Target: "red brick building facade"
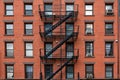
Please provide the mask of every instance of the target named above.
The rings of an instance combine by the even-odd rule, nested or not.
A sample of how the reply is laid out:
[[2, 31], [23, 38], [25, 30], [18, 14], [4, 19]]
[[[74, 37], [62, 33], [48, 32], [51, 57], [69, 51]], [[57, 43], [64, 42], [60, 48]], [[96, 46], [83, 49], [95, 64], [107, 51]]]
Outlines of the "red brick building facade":
[[0, 79], [39, 79], [43, 80], [47, 79], [48, 80], [52, 79], [61, 80], [71, 80], [88, 79], [86, 78], [95, 79], [117, 79], [120, 77], [119, 64], [119, 54], [118, 21], [118, 0], [0, 0], [1, 9], [0, 14], [0, 42], [1, 46], [0, 51]]

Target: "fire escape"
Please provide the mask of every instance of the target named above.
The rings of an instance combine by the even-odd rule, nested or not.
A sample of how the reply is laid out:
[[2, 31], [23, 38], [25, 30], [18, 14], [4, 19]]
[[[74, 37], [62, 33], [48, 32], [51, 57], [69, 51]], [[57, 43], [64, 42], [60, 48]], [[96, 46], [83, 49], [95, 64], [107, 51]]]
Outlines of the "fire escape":
[[[49, 49], [46, 51], [45, 47], [44, 49], [40, 49], [40, 60], [41, 58], [40, 62], [42, 67], [42, 64], [48, 64], [52, 63], [53, 64], [57, 62], [60, 62], [61, 64], [57, 70], [50, 74], [49, 77], [45, 78], [43, 76], [44, 72], [42, 72], [41, 68], [40, 71], [40, 80], [48, 80], [55, 79], [54, 76], [61, 71], [62, 71], [63, 68], [70, 64], [74, 64], [76, 63], [79, 56], [79, 49], [75, 49], [71, 50], [68, 51], [74, 53], [71, 55], [66, 55], [66, 50], [62, 48], [62, 44], [63, 45], [68, 42], [72, 42], [74, 43], [77, 39], [79, 31], [79, 26], [74, 24], [72, 32], [71, 30], [66, 33], [66, 29], [64, 24], [63, 26], [62, 24], [67, 23], [73, 23], [77, 20], [78, 10], [78, 5], [75, 5], [74, 3], [74, 9], [71, 11], [66, 11], [65, 9], [62, 11], [56, 9], [63, 8], [65, 8], [65, 5], [60, 5], [63, 7], [61, 7], [57, 5], [52, 5], [52, 8], [55, 8], [51, 11], [47, 11], [42, 7], [45, 5], [39, 5], [39, 12], [41, 20], [45, 23], [55, 22], [55, 24], [51, 25], [52, 26], [46, 29], [45, 28], [44, 26], [40, 25], [40, 36], [42, 40], [44, 43], [49, 42], [56, 42], [56, 44], [51, 48], [53, 49]], [[75, 80], [79, 80], [79, 73], [77, 73], [77, 79]], [[76, 79], [74, 78], [75, 79], [70, 79], [72, 80]], [[62, 78], [61, 80], [63, 80]]]

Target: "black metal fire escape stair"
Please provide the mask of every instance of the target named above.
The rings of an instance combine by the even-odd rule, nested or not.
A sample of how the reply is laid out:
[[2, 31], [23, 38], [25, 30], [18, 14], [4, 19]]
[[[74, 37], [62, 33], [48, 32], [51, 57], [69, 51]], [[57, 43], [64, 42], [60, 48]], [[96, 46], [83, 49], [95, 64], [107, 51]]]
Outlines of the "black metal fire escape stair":
[[51, 75], [50, 76], [50, 77], [45, 80], [50, 80], [51, 79], [60, 71], [71, 61], [73, 60], [73, 57], [72, 57], [67, 61], [56, 71]]

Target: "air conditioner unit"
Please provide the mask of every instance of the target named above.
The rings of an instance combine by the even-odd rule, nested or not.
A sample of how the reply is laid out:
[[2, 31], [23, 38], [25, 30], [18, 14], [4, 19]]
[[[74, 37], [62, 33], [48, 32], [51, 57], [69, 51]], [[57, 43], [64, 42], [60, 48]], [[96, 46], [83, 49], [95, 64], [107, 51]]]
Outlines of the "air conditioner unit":
[[108, 15], [112, 15], [113, 13], [113, 9], [109, 9], [107, 10], [106, 11], [107, 16]]
[[93, 74], [91, 73], [87, 73], [86, 78], [90, 79], [93, 78]]

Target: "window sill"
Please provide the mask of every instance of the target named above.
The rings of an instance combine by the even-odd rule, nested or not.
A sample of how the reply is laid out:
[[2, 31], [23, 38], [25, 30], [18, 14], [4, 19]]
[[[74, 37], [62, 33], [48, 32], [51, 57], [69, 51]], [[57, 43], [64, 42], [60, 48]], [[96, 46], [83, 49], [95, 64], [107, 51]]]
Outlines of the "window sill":
[[26, 14], [22, 15], [26, 17], [31, 17], [35, 15], [24, 15]]
[[14, 56], [8, 57], [10, 56], [5, 56], [5, 58], [14, 58]]
[[6, 17], [14, 17], [14, 15], [3, 15]]
[[93, 34], [85, 34], [85, 36], [96, 36]]
[[105, 36], [116, 36], [113, 34], [105, 34]]
[[113, 56], [106, 56], [103, 58], [116, 58]]
[[94, 17], [96, 15], [83, 15], [86, 17]]
[[116, 15], [112, 14], [114, 15], [105, 15], [107, 14], [103, 15], [107, 17], [112, 17]]
[[14, 33], [13, 35], [9, 35], [5, 34], [4, 36], [14, 36]]
[[35, 36], [33, 34], [29, 35], [25, 34], [22, 36]]
[[95, 56], [85, 56], [85, 58], [95, 58]]
[[24, 56], [24, 58], [35, 58], [32, 56]]

